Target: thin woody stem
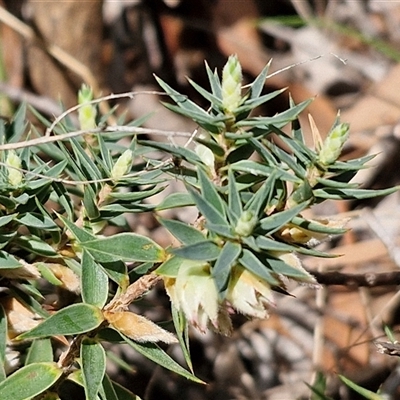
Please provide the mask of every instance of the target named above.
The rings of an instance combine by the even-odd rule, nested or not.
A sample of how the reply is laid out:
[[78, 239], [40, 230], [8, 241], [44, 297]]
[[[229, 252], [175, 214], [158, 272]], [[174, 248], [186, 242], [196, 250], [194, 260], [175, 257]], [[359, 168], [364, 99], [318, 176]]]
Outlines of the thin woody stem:
[[330, 286], [332, 285], [336, 285], [352, 287], [372, 287], [383, 286], [400, 285], [400, 271], [395, 271], [380, 273], [371, 273], [371, 272], [360, 274], [348, 274], [335, 271], [333, 272], [325, 272], [309, 271], [316, 279], [321, 284]]
[[126, 291], [122, 294], [116, 297], [107, 305], [104, 308], [105, 311], [113, 311], [111, 312], [120, 311], [126, 309], [132, 302], [141, 296], [148, 291], [158, 283], [162, 278], [154, 273], [143, 276], [129, 286]]
[[178, 136], [190, 138], [192, 134], [188, 132], [174, 131], [169, 131], [145, 128], [124, 126], [108, 126], [106, 127], [99, 127], [88, 130], [81, 130], [53, 136], [45, 136], [21, 142], [11, 143], [0, 145], [0, 151], [5, 150], [13, 150], [21, 148], [30, 147], [64, 140], [88, 134], [98, 133], [103, 134], [120, 132], [129, 133], [135, 135], [153, 134], [163, 136]]

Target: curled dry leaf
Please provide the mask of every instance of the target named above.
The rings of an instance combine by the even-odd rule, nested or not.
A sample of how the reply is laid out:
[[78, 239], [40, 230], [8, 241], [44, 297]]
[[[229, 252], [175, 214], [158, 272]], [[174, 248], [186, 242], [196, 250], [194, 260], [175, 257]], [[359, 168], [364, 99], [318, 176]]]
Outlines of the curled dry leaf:
[[151, 321], [144, 317], [128, 311], [113, 312], [105, 311], [103, 313], [105, 318], [110, 324], [110, 325], [123, 334], [132, 339], [140, 343], [151, 342], [157, 342], [161, 341], [168, 344], [178, 342], [177, 338], [171, 333], [163, 329]]
[[60, 264], [54, 263], [49, 263], [45, 265], [52, 271], [52, 272], [56, 278], [62, 282], [62, 287], [71, 292], [78, 293], [80, 292], [80, 280], [78, 276], [69, 268]]
[[[291, 243], [302, 244], [306, 244], [312, 247], [314, 247], [326, 239], [330, 238], [332, 236], [330, 234], [319, 232], [309, 230], [289, 223], [284, 227], [280, 230], [279, 235], [285, 241]], [[350, 219], [332, 219], [326, 218], [324, 219], [317, 219], [310, 221], [314, 223], [321, 225], [322, 230], [324, 226], [328, 228], [341, 229], [345, 228]]]
[[3, 277], [10, 279], [36, 279], [40, 278], [40, 274], [37, 268], [33, 265], [28, 263], [21, 259], [22, 260], [19, 260], [22, 266], [18, 268], [2, 268], [0, 271], [0, 275]]
[[11, 297], [5, 297], [0, 300], [0, 304], [3, 306], [5, 313], [7, 317], [8, 329], [8, 338], [11, 340], [20, 334], [34, 328], [41, 322], [38, 315], [34, 313], [24, 306], [17, 300]]

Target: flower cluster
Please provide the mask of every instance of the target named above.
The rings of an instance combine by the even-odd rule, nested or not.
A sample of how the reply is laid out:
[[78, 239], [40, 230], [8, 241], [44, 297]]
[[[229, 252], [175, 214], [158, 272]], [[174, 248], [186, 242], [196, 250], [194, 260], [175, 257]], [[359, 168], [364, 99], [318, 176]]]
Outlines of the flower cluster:
[[[173, 306], [194, 326], [204, 333], [208, 326], [222, 333], [230, 332], [229, 312], [235, 311], [252, 318], [267, 318], [270, 305], [274, 305], [273, 290], [286, 291], [286, 281], [290, 279], [317, 287], [316, 279], [302, 267], [298, 254], [313, 256], [328, 256], [313, 247], [321, 241], [333, 235], [345, 233], [345, 221], [305, 219], [302, 212], [325, 199], [346, 199], [375, 196], [396, 190], [373, 191], [363, 190], [348, 182], [368, 159], [340, 161], [339, 157], [348, 135], [349, 126], [337, 120], [325, 140], [314, 130], [315, 145], [313, 149], [307, 147], [297, 120], [298, 115], [308, 106], [309, 100], [299, 104], [291, 104], [289, 109], [272, 117], [254, 117], [251, 113], [255, 108], [280, 94], [281, 90], [262, 95], [269, 65], [250, 85], [243, 86], [241, 66], [236, 56], [230, 56], [222, 72], [222, 80], [206, 66], [211, 92], [190, 81], [194, 88], [210, 102], [209, 112], [204, 110], [159, 79], [160, 84], [177, 105], [165, 104], [170, 109], [194, 120], [201, 127], [195, 151], [152, 143], [152, 147], [167, 150], [174, 156], [183, 158], [193, 169], [167, 170], [178, 179], [183, 179], [190, 195], [190, 201], [199, 211], [199, 218], [192, 226], [160, 219], [161, 223], [182, 243], [181, 247], [169, 250], [169, 258], [155, 271], [163, 278]], [[280, 147], [268, 139], [271, 134], [277, 135], [285, 146]], [[282, 128], [293, 123], [291, 134], [283, 133]]]

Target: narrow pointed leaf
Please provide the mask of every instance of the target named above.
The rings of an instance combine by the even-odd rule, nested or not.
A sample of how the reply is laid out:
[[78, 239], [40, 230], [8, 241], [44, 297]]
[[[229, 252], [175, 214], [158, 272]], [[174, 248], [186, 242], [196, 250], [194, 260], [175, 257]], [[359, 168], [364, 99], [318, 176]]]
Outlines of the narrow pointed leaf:
[[104, 399], [107, 400], [120, 400], [118, 397], [116, 392], [113, 386], [113, 384], [111, 380], [107, 374], [105, 374], [103, 379], [102, 386], [104, 394]]
[[345, 228], [330, 227], [321, 223], [316, 222], [307, 220], [301, 217], [295, 217], [292, 219], [292, 223], [310, 231], [333, 235], [338, 234], [342, 234], [347, 232], [347, 229]]
[[312, 188], [309, 183], [308, 180], [304, 180], [291, 194], [290, 199], [290, 203], [299, 204], [303, 202], [310, 201], [310, 202], [314, 200], [314, 198]]
[[388, 195], [400, 190], [400, 186], [396, 186], [391, 188], [377, 190], [369, 189], [318, 189], [314, 190], [314, 196], [327, 199], [365, 199]]
[[332, 254], [323, 252], [316, 250], [294, 245], [282, 242], [277, 241], [264, 236], [258, 236], [255, 241], [255, 242], [260, 249], [270, 251], [292, 252], [296, 252], [301, 254], [308, 255], [325, 258], [334, 258], [338, 256]]
[[187, 188], [202, 215], [209, 221], [217, 225], [222, 225], [229, 226], [223, 214], [222, 214], [204, 197], [207, 195], [201, 195], [195, 190], [188, 186]]
[[7, 318], [3, 307], [0, 303], [0, 364], [4, 364], [4, 363], [6, 356], [7, 331]]
[[242, 249], [239, 243], [227, 241], [223, 247], [220, 253], [212, 270], [212, 274], [219, 293], [224, 297], [223, 295], [227, 288], [228, 283], [232, 266], [236, 263]]
[[233, 164], [244, 159], [249, 159], [254, 152], [254, 147], [250, 141], [252, 139], [247, 139], [245, 144], [241, 145], [237, 145], [237, 147], [229, 153], [226, 159], [226, 164], [229, 165]]
[[104, 398], [102, 394], [102, 400], [141, 400], [141, 398], [130, 391], [118, 383], [113, 381], [109, 378], [106, 373], [103, 380], [103, 386]]
[[260, 73], [255, 79], [250, 86], [250, 99], [258, 99], [261, 93], [264, 88], [265, 83], [271, 62], [270, 60]]
[[264, 250], [275, 251], [291, 252], [296, 250], [296, 246], [274, 240], [264, 236], [260, 236], [256, 238], [256, 243], [259, 248]]
[[[10, 294], [14, 297], [20, 302], [27, 308], [33, 312], [46, 319], [49, 315], [49, 312], [43, 308], [42, 304], [39, 303], [35, 298], [34, 289], [32, 289], [32, 286], [26, 285], [15, 286], [10, 288]], [[41, 296], [37, 296], [40, 298]]]
[[107, 169], [106, 173], [109, 174], [114, 164], [111, 155], [110, 151], [107, 147], [106, 143], [102, 135], [97, 135], [97, 139], [100, 151], [101, 158], [105, 164], [107, 168]]
[[199, 93], [215, 107], [222, 108], [222, 100], [206, 90], [191, 79], [188, 79], [189, 82], [198, 93]]
[[186, 261], [186, 260], [180, 257], [174, 255], [174, 256], [171, 257], [157, 268], [155, 272], [160, 275], [168, 277], [176, 277], [180, 268]]
[[189, 100], [187, 96], [181, 94], [175, 90], [165, 82], [156, 76], [155, 78], [160, 86], [164, 89], [167, 94], [178, 104], [178, 106], [186, 111], [207, 115], [209, 115], [203, 109], [193, 102]]
[[63, 282], [55, 276], [54, 272], [44, 263], [39, 263], [35, 265], [43, 278], [53, 285], [58, 286], [64, 285], [63, 284]]
[[[67, 146], [62, 142], [58, 142], [57, 145], [58, 146], [60, 151], [61, 151], [58, 156], [61, 158], [62, 157], [67, 160], [68, 160], [68, 166], [72, 169], [74, 174], [70, 176], [72, 177], [73, 175], [74, 179], [79, 176], [79, 179], [83, 180], [87, 179], [86, 178], [83, 172], [80, 167], [80, 165], [77, 159], [72, 154]], [[49, 151], [50, 155], [53, 151]], [[64, 155], [61, 157], [61, 153]], [[72, 171], [70, 171], [71, 175]]]
[[63, 217], [62, 215], [57, 215], [66, 227], [73, 235], [78, 242], [90, 241], [96, 238], [96, 236], [81, 228], [68, 219]]
[[237, 171], [243, 173], [254, 175], [256, 177], [269, 177], [274, 173], [276, 177], [280, 176], [284, 179], [290, 182], [299, 182], [298, 178], [287, 172], [282, 169], [278, 169], [278, 166], [269, 167], [269, 166], [252, 161], [246, 160], [242, 160], [230, 165], [230, 167], [233, 171]]
[[98, 208], [95, 199], [96, 201], [96, 194], [91, 185], [86, 185], [85, 187], [83, 199], [83, 203], [85, 211], [85, 213], [90, 220], [94, 220], [100, 217], [100, 212]]
[[213, 207], [223, 216], [225, 215], [225, 209], [224, 204], [218, 192], [212, 182], [207, 176], [202, 169], [198, 169], [199, 179], [202, 194]]
[[122, 233], [109, 237], [101, 238], [89, 241], [83, 242], [80, 245], [91, 254], [96, 261], [103, 263], [119, 261], [124, 261], [131, 262], [135, 261], [148, 262], [162, 262], [165, 258], [165, 253], [162, 247], [161, 247], [150, 238], [134, 233]]
[[306, 382], [305, 383], [310, 390], [311, 390], [312, 394], [309, 398], [311, 399], [309, 400], [334, 400], [333, 398], [326, 395], [321, 391], [317, 388], [312, 386]]
[[295, 173], [296, 177], [301, 178], [299, 179], [304, 179], [306, 173], [306, 169], [299, 163], [295, 160], [292, 154], [287, 153], [281, 149], [276, 145], [270, 142], [266, 142], [266, 146], [271, 152], [273, 154], [281, 161], [281, 165], [283, 163], [285, 164]]
[[221, 157], [223, 157], [225, 154], [225, 150], [218, 144], [213, 140], [211, 139], [205, 140], [207, 139], [198, 138], [193, 139], [198, 143], [202, 144], [208, 148], [212, 151], [214, 155]]
[[147, 140], [145, 141], [138, 141], [139, 144], [141, 144], [164, 151], [172, 155], [180, 158], [194, 164], [202, 164], [202, 162], [198, 155], [193, 151], [189, 149], [182, 147], [175, 146], [172, 144], [166, 143], [162, 143], [154, 141]]
[[281, 227], [289, 222], [308, 206], [309, 202], [304, 202], [292, 208], [272, 215], [260, 220], [260, 224], [262, 229], [267, 232], [271, 234]]
[[40, 256], [49, 257], [59, 257], [59, 254], [46, 242], [37, 237], [20, 237], [14, 241], [14, 244], [19, 246], [24, 249]]
[[189, 118], [195, 122], [207, 131], [217, 134], [223, 130], [225, 126], [224, 121], [228, 118], [225, 116], [213, 116], [209, 114], [204, 114], [199, 112], [193, 111], [189, 111], [181, 107], [167, 103], [163, 102], [161, 103], [168, 109], [176, 113], [184, 116]]
[[64, 208], [66, 213], [67, 213], [69, 220], [73, 221], [74, 215], [74, 210], [71, 198], [64, 184], [63, 184], [59, 182], [52, 182], [52, 186], [56, 195], [58, 196], [57, 202]]
[[82, 342], [80, 352], [85, 393], [87, 400], [96, 400], [101, 385], [104, 377], [106, 366], [106, 357], [104, 348], [101, 344], [89, 339], [84, 339]]
[[312, 101], [312, 99], [308, 100], [305, 100], [294, 107], [278, 114], [272, 117], [256, 117], [247, 119], [243, 121], [240, 121], [235, 125], [239, 127], [244, 126], [249, 127], [266, 126], [278, 126], [289, 122], [296, 118]]
[[242, 250], [242, 255], [239, 260], [240, 264], [248, 270], [261, 278], [266, 281], [270, 284], [279, 286], [280, 282], [272, 275], [271, 271], [268, 266], [262, 263], [253, 253], [246, 249]]
[[22, 102], [14, 114], [12, 118], [11, 122], [7, 128], [7, 138], [9, 143], [14, 143], [20, 141], [22, 136], [25, 131], [27, 123], [26, 120], [26, 112], [27, 106], [25, 102]]
[[55, 336], [60, 335], [74, 335], [91, 331], [99, 326], [103, 322], [104, 318], [100, 309], [94, 306], [87, 304], [80, 303], [78, 304], [74, 304], [64, 308], [49, 317], [36, 327], [29, 331], [17, 337], [18, 340]]
[[277, 134], [292, 151], [296, 158], [305, 164], [316, 159], [316, 155], [315, 152], [305, 145], [298, 141], [293, 139], [281, 130], [276, 127], [271, 125], [270, 128], [275, 134]]
[[256, 244], [256, 240], [255, 240], [254, 236], [249, 236], [247, 237], [242, 237], [241, 240], [244, 245], [245, 245], [255, 253], [260, 253], [261, 251], [260, 247]]
[[87, 179], [94, 180], [102, 178], [101, 172], [93, 161], [86, 152], [82, 146], [77, 140], [76, 138], [71, 138], [71, 145], [76, 157], [76, 160], [79, 164], [81, 168], [85, 173]]
[[253, 98], [246, 101], [243, 106], [239, 107], [236, 112], [239, 113], [245, 111], [251, 111], [262, 104], [267, 102], [278, 96], [287, 90], [287, 88], [283, 88], [274, 91], [270, 93], [264, 95], [257, 98]]
[[260, 156], [268, 166], [277, 166], [277, 161], [266, 146], [265, 146], [258, 140], [254, 138], [251, 138], [247, 141], [251, 144], [254, 149]]
[[365, 164], [376, 157], [376, 154], [372, 154], [355, 159], [346, 161], [345, 162], [341, 161], [337, 161], [332, 165], [329, 166], [329, 170], [332, 171], [339, 171], [346, 170], [344, 171], [353, 170], [358, 170], [366, 168]]
[[[300, 123], [298, 119], [295, 119], [292, 121], [291, 128], [292, 137], [300, 143], [303, 144], [305, 144], [304, 136], [301, 127]], [[292, 106], [294, 105], [293, 103]]]
[[228, 174], [228, 201], [229, 209], [231, 212], [234, 219], [232, 222], [236, 226], [237, 221], [240, 217], [243, 211], [242, 204], [239, 191], [237, 187], [233, 170], [229, 167]]
[[203, 234], [197, 229], [193, 227], [186, 223], [175, 220], [170, 220], [159, 218], [160, 223], [176, 238], [182, 243], [186, 245], [192, 244], [206, 240]]
[[222, 99], [222, 96], [221, 83], [219, 78], [217, 72], [213, 73], [209, 66], [207, 62], [205, 63], [207, 75], [209, 80], [211, 89], [213, 94], [217, 97]]
[[224, 135], [224, 137], [231, 140], [238, 141], [242, 142], [245, 138], [246, 140], [254, 137], [254, 132], [252, 131], [239, 131], [238, 133], [232, 132], [226, 132]]
[[0, 227], [2, 227], [6, 225], [17, 218], [18, 214], [17, 213], [15, 214], [11, 214], [0, 217]]
[[101, 263], [101, 265], [104, 269], [104, 270], [111, 280], [112, 280], [119, 285], [122, 289], [125, 288], [129, 285], [129, 278], [126, 264], [124, 262], [120, 261], [115, 261], [113, 262]]
[[25, 365], [41, 362], [53, 362], [54, 360], [53, 351], [51, 342], [50, 338], [42, 338], [40, 339], [35, 339], [32, 343], [29, 349], [27, 357], [25, 363]]
[[275, 186], [275, 182], [279, 173], [273, 171], [271, 174], [253, 196], [249, 202], [245, 205], [245, 210], [252, 212], [254, 216], [259, 216], [264, 214], [263, 210], [268, 203], [272, 199], [273, 191]]
[[333, 400], [332, 398], [326, 395], [325, 394], [327, 385], [326, 384], [326, 377], [323, 371], [317, 371], [315, 378], [313, 380], [313, 385], [307, 384], [307, 385], [310, 389], [312, 392], [310, 399], [311, 400]]
[[117, 396], [117, 400], [141, 400], [141, 398], [130, 391], [118, 383], [116, 382], [112, 382], [113, 388]]
[[358, 385], [352, 381], [341, 375], [339, 375], [339, 377], [345, 384], [356, 392], [360, 394], [364, 398], [370, 400], [384, 400], [388, 398], [385, 396], [380, 396], [380, 395], [362, 387]]
[[[356, 189], [358, 188], [358, 184], [354, 183], [355, 184], [348, 183], [348, 181], [339, 181], [332, 179], [316, 178], [317, 182], [322, 185], [328, 188], [341, 189]], [[351, 179], [355, 174], [355, 172], [354, 172], [350, 178]]]
[[211, 232], [226, 238], [232, 239], [236, 239], [237, 235], [235, 234], [233, 229], [229, 226], [225, 225], [214, 224], [207, 221], [205, 225], [206, 228]]
[[107, 300], [109, 291], [107, 274], [104, 271], [93, 259], [88, 253], [88, 252], [84, 250], [81, 263], [82, 267], [81, 282], [82, 298], [84, 302], [95, 306], [102, 309]]
[[192, 197], [187, 193], [172, 193], [163, 199], [161, 203], [156, 207], [157, 212], [158, 211], [175, 208], [189, 206], [193, 206], [194, 204]]
[[153, 205], [141, 203], [129, 203], [131, 204], [126, 203], [124, 204], [117, 203], [113, 204], [108, 204], [101, 207], [100, 212], [100, 219], [104, 218], [105, 219], [113, 218], [118, 216], [124, 213], [142, 213], [147, 211], [151, 211], [155, 208]]
[[0, 383], [0, 399], [5, 400], [29, 400], [42, 393], [54, 384], [60, 377], [63, 371], [57, 367], [56, 363], [50, 362], [45, 362], [41, 363], [34, 363], [23, 367], [8, 377], [7, 379]]
[[37, 213], [26, 213], [15, 219], [21, 224], [30, 227], [39, 229], [43, 229], [47, 231], [58, 230], [58, 227], [50, 217]]
[[191, 359], [190, 352], [189, 329], [189, 325], [185, 316], [183, 312], [178, 310], [171, 304], [171, 312], [177, 337], [186, 362], [191, 372], [193, 373], [193, 365]]
[[198, 242], [194, 244], [171, 250], [174, 254], [182, 258], [193, 260], [209, 261], [217, 259], [219, 255], [221, 250], [214, 242], [210, 241], [205, 241], [201, 242]]
[[147, 358], [167, 369], [172, 371], [192, 381], [203, 384], [204, 382], [183, 368], [171, 358], [168, 354], [163, 351], [160, 347], [153, 343], [141, 343], [135, 342], [131, 340], [127, 337], [121, 334], [121, 335], [129, 345], [141, 354]]
[[272, 270], [277, 274], [281, 274], [288, 277], [299, 281], [303, 281], [310, 282], [313, 278], [309, 273], [304, 270], [293, 267], [281, 260], [268, 255], [265, 260], [267, 265], [269, 265]]
[[0, 251], [0, 269], [9, 269], [20, 268], [22, 265], [15, 257], [4, 251]]
[[163, 191], [165, 187], [156, 187], [146, 190], [142, 190], [138, 192], [113, 192], [109, 194], [109, 198], [120, 200], [126, 202], [132, 202], [141, 200], [146, 199], [159, 193]]

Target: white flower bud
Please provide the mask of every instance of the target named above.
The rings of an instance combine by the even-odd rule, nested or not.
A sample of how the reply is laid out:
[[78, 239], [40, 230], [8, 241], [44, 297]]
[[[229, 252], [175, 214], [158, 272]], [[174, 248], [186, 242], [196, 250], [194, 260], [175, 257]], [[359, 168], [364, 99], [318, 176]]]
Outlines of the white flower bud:
[[240, 217], [235, 228], [235, 233], [243, 237], [247, 237], [251, 235], [255, 226], [256, 226], [258, 220], [256, 216], [250, 211], [244, 211]]
[[129, 170], [131, 166], [133, 157], [133, 152], [129, 149], [127, 149], [118, 159], [114, 165], [111, 172], [111, 178], [116, 181], [122, 178]]
[[81, 130], [90, 130], [96, 128], [96, 121], [97, 111], [94, 105], [88, 104], [93, 98], [93, 93], [91, 88], [85, 85], [84, 84], [78, 94], [78, 104], [82, 106], [78, 109], [78, 116]]
[[181, 267], [176, 278], [164, 277], [164, 282], [166, 290], [175, 308], [183, 312], [190, 323], [204, 334], [210, 325], [217, 331], [224, 334], [229, 334], [231, 329], [231, 323], [226, 311], [221, 306], [218, 297], [218, 293], [211, 273], [209, 264], [201, 261], [187, 260]]
[[334, 128], [329, 134], [325, 140], [321, 149], [319, 153], [318, 158], [321, 163], [325, 165], [333, 164], [338, 158], [342, 150], [344, 144], [348, 138], [349, 134], [349, 124], [341, 123]]
[[22, 172], [17, 169], [21, 169], [21, 161], [19, 157], [15, 151], [11, 149], [8, 153], [6, 161], [6, 165], [11, 167], [7, 169], [8, 175], [8, 182], [13, 186], [17, 186], [21, 184], [23, 177], [23, 176]]
[[227, 293], [226, 300], [231, 304], [234, 309], [243, 314], [250, 317], [261, 318], [263, 319], [269, 316], [268, 307], [274, 304], [271, 288], [269, 283], [258, 277], [240, 265], [236, 265], [232, 270]]
[[309, 273], [304, 269], [300, 260], [296, 255], [290, 252], [285, 252], [271, 251], [270, 253], [274, 256], [282, 260], [288, 265], [293, 268], [299, 270], [302, 275], [296, 278], [290, 277], [298, 282], [305, 283], [312, 285], [316, 287], [318, 286], [316, 279]]
[[242, 71], [241, 66], [236, 55], [231, 55], [223, 69], [222, 78], [222, 102], [224, 110], [228, 114], [234, 114], [236, 109], [240, 106], [242, 99], [241, 93], [242, 77]]

